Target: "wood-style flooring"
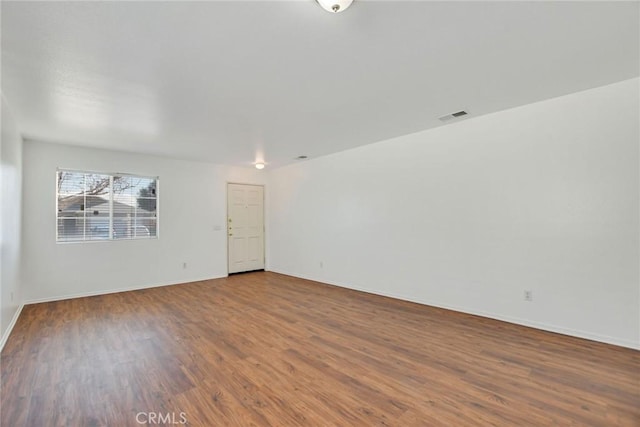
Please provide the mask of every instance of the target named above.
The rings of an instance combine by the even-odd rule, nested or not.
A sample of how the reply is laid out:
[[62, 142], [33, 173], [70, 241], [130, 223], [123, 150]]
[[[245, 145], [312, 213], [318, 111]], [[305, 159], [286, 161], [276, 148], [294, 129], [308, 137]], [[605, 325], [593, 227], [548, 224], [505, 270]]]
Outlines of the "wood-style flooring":
[[640, 352], [483, 318], [344, 289], [273, 273], [259, 272], [222, 279], [26, 306], [1, 354], [1, 426], [117, 426], [162, 425], [227, 426], [640, 426]]

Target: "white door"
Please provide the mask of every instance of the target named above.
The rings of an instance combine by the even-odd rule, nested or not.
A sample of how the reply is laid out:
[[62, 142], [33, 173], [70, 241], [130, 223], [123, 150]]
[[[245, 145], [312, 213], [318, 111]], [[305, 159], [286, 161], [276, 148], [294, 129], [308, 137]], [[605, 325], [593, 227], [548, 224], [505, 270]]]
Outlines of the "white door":
[[256, 185], [234, 184], [228, 184], [227, 192], [228, 198], [228, 216], [227, 220], [228, 238], [228, 272], [233, 273], [264, 269], [264, 187]]

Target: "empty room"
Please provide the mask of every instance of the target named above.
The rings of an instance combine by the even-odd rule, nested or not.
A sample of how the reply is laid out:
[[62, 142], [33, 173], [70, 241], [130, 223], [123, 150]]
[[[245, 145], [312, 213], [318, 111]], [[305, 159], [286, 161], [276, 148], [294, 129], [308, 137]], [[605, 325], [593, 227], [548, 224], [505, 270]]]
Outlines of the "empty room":
[[1, 1], [0, 290], [0, 425], [9, 427], [170, 426], [640, 426], [640, 1], [519, 1], [237, 0], [233, 1]]

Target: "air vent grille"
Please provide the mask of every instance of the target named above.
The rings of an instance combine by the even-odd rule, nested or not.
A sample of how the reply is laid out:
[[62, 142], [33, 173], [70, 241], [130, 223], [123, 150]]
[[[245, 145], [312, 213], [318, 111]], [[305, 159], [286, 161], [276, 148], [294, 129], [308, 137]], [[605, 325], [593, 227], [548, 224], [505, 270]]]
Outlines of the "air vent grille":
[[468, 115], [467, 111], [462, 110], [456, 112], [439, 117], [440, 121], [444, 122], [461, 117]]

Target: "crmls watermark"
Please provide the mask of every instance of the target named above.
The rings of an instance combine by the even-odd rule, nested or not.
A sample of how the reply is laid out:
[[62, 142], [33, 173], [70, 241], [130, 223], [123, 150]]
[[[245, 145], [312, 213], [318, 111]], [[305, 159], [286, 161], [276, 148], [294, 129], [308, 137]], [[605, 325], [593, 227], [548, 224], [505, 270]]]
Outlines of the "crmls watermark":
[[182, 412], [177, 413], [175, 412], [138, 412], [135, 419], [138, 424], [147, 425], [161, 424], [166, 425], [183, 425], [187, 423], [186, 413]]

